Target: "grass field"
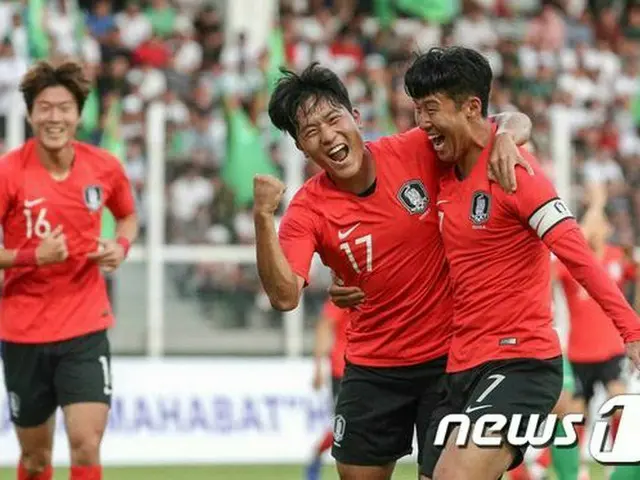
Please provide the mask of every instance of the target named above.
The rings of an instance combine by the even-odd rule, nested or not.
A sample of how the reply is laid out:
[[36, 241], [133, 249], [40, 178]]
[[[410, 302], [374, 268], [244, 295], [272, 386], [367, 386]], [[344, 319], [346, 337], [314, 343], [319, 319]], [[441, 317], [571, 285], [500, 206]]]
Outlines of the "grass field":
[[[105, 470], [104, 480], [239, 480], [304, 480], [303, 468], [299, 466], [276, 466], [272, 465], [262, 466], [228, 466], [182, 467], [127, 468], [109, 468]], [[394, 480], [416, 480], [415, 467], [411, 464], [402, 464], [397, 467], [394, 476]], [[322, 480], [335, 480], [337, 477], [334, 466], [326, 466], [323, 472]], [[0, 469], [0, 480], [15, 480], [15, 474], [13, 470], [7, 469]], [[601, 469], [594, 465], [592, 472], [591, 480], [605, 480]], [[60, 469], [55, 472], [54, 480], [68, 480], [68, 470]]]

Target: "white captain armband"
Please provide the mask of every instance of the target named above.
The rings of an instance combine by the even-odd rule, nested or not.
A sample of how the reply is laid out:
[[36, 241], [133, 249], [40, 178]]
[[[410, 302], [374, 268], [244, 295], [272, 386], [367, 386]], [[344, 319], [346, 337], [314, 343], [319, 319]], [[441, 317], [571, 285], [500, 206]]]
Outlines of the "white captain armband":
[[574, 217], [567, 205], [561, 198], [553, 198], [537, 208], [529, 218], [529, 225], [537, 234], [541, 239], [557, 225], [563, 221], [569, 219], [573, 219]]

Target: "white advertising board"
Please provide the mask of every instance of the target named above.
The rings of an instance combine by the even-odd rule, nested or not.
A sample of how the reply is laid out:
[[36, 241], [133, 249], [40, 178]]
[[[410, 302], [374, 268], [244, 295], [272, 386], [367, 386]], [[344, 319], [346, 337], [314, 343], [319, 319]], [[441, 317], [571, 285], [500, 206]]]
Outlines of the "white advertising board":
[[[172, 358], [159, 360], [114, 358], [112, 362], [114, 393], [110, 419], [102, 450], [103, 464], [109, 465], [184, 464], [211, 463], [304, 463], [310, 458], [312, 447], [331, 424], [331, 400], [328, 391], [314, 392], [311, 387], [312, 365], [309, 360], [289, 360], [280, 358], [240, 359], [216, 359]], [[14, 466], [19, 456], [19, 449], [9, 418], [9, 405], [0, 368], [0, 465]], [[53, 461], [57, 465], [68, 465], [69, 454], [60, 411], [58, 417]]]

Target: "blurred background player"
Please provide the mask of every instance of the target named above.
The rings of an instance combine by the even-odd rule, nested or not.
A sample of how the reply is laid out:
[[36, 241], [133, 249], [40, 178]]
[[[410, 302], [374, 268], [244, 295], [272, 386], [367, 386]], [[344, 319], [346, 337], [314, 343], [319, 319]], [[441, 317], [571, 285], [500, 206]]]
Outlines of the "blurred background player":
[[[71, 453], [71, 480], [101, 480], [100, 446], [107, 421], [112, 392], [110, 369], [110, 348], [106, 330], [114, 323], [102, 272], [112, 272], [121, 264], [137, 234], [138, 226], [130, 184], [119, 161], [103, 150], [74, 140], [90, 84], [80, 65], [73, 62], [54, 63], [38, 62], [26, 73], [20, 86], [27, 108], [29, 122], [35, 137], [0, 159], [0, 214], [4, 235], [4, 248], [0, 250], [0, 267], [5, 269], [5, 279], [0, 307], [0, 338], [3, 342], [3, 366], [11, 413], [21, 450], [17, 480], [50, 480], [52, 476], [51, 457], [57, 407], [62, 407]], [[117, 240], [100, 239], [101, 213], [106, 206], [117, 220]]]
[[[331, 381], [330, 386], [333, 400], [332, 409], [337, 399], [345, 366], [345, 353], [347, 340], [346, 331], [348, 320], [348, 310], [340, 308], [327, 299], [316, 325], [315, 335], [313, 389], [319, 391], [326, 383], [327, 376], [323, 367], [326, 362], [326, 358], [330, 355], [331, 375]], [[308, 480], [317, 480], [320, 476], [322, 454], [330, 449], [333, 441], [333, 430], [329, 429], [314, 450], [312, 460], [306, 471]]]
[[[599, 384], [604, 387], [609, 398], [626, 393], [627, 389], [623, 374], [625, 363], [625, 350], [623, 342], [609, 317], [592, 297], [580, 286], [563, 265], [557, 264], [557, 278], [564, 292], [569, 312], [570, 325], [567, 356], [571, 364], [576, 381], [575, 404], [577, 411], [588, 416], [590, 403], [594, 395], [594, 387]], [[611, 244], [612, 228], [606, 207], [606, 190], [602, 187], [592, 189], [592, 204], [583, 217], [581, 226], [589, 245], [609, 276], [623, 290], [631, 283], [636, 289], [634, 297], [638, 300], [637, 264], [624, 248]], [[611, 437], [615, 438], [618, 428], [621, 412], [617, 411], [611, 418]], [[589, 480], [588, 465], [582, 465], [579, 476], [580, 480]], [[577, 426], [580, 446], [584, 441], [584, 426]], [[620, 472], [629, 470], [628, 466], [613, 475], [622, 479]], [[640, 473], [640, 467], [636, 467], [635, 471]]]

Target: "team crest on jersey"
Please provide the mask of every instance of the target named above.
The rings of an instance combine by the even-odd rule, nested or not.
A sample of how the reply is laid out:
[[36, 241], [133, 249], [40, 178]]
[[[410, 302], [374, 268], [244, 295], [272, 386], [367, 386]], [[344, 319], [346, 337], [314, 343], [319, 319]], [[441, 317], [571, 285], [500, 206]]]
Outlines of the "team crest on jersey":
[[488, 221], [490, 213], [491, 201], [491, 197], [487, 193], [480, 191], [473, 193], [471, 205], [470, 220], [476, 225], [483, 225]]
[[84, 190], [84, 197], [85, 203], [89, 210], [94, 211], [98, 211], [102, 206], [103, 196], [103, 192], [102, 187], [95, 185], [88, 185]]
[[426, 211], [430, 201], [428, 193], [422, 182], [419, 180], [410, 180], [401, 187], [398, 193], [398, 198], [402, 204], [412, 215], [417, 214], [421, 214]]

